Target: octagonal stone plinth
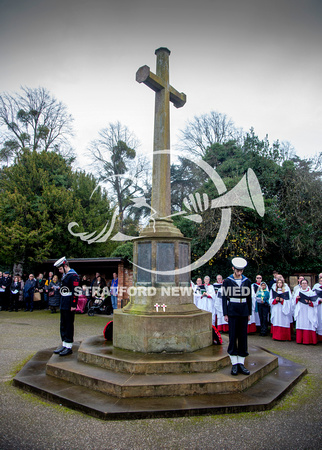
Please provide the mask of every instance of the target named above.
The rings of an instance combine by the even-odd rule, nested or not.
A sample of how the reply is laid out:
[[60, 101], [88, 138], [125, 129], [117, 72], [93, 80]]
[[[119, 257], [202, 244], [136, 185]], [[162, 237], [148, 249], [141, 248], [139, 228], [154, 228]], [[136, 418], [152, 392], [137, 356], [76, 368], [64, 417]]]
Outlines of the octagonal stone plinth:
[[115, 310], [113, 324], [113, 339], [114, 347], [124, 349], [145, 353], [156, 352], [192, 352], [211, 345], [212, 343], [212, 315], [208, 312], [195, 309], [196, 313], [181, 314], [173, 315], [159, 313], [157, 314], [138, 315], [131, 313], [127, 313], [123, 310]]
[[161, 374], [207, 373], [213, 373], [225, 367], [230, 364], [230, 358], [226, 351], [227, 338], [223, 336], [226, 345], [212, 345], [196, 352], [174, 353], [144, 353], [136, 352], [115, 348], [111, 341], [106, 341], [102, 335], [86, 338], [81, 344], [78, 350], [77, 358], [79, 362], [88, 364], [112, 371], [134, 375]]
[[[115, 366], [112, 370], [101, 366], [102, 358], [96, 359], [92, 353], [93, 358], [83, 358], [84, 354], [77, 357], [72, 355], [67, 359], [60, 358], [57, 354], [51, 357], [46, 366], [46, 374], [51, 377], [67, 381], [79, 386], [84, 386], [90, 389], [120, 398], [167, 397], [176, 396], [220, 394], [241, 392], [250, 387], [268, 373], [277, 368], [278, 362], [277, 357], [259, 349], [251, 348], [251, 354], [248, 358], [247, 364], [251, 369], [251, 375], [235, 377], [230, 374], [229, 357], [223, 355], [222, 346], [213, 346], [206, 356], [204, 350], [191, 353], [187, 356], [181, 354], [173, 355], [172, 359], [168, 353], [147, 357], [142, 354], [134, 354], [130, 357], [128, 352], [120, 352], [116, 360], [112, 354]], [[133, 366], [142, 365], [136, 359], [136, 355], [140, 361], [146, 359], [145, 364], [148, 373], [140, 373], [142, 368], [134, 368], [134, 372], [125, 370], [123, 373], [116, 369], [125, 369], [125, 357], [128, 363], [130, 358]], [[187, 367], [182, 361], [186, 359], [189, 364], [201, 359], [200, 371], [193, 372], [187, 371]], [[96, 346], [93, 342], [88, 344], [88, 351], [96, 353]], [[156, 366], [159, 362], [163, 362], [162, 373]], [[175, 360], [178, 371], [170, 372], [174, 367]], [[153, 368], [157, 369], [157, 373], [153, 373]]]
[[[73, 346], [74, 353], [64, 358], [52, 354], [53, 348], [40, 351], [20, 370], [13, 380], [13, 385], [63, 405], [105, 420], [125, 419], [130, 420], [141, 418], [190, 416], [192, 415], [233, 413], [249, 411], [262, 411], [272, 408], [281, 397], [286, 392], [308, 372], [304, 367], [278, 356], [278, 367], [271, 371], [272, 366], [265, 370], [268, 362], [265, 357], [266, 350], [261, 350], [261, 354], [252, 348], [245, 364], [251, 371], [251, 377], [254, 372], [259, 375], [251, 381], [245, 376], [232, 377], [229, 365], [218, 372], [221, 384], [227, 388], [227, 383], [239, 384], [238, 392], [218, 393], [218, 388], [209, 389], [204, 385], [205, 377], [197, 377], [198, 389], [204, 388], [204, 394], [167, 396], [169, 379], [162, 380], [167, 384], [161, 391], [162, 397], [127, 397], [119, 398], [97, 390], [98, 384], [98, 376], [108, 382], [109, 378], [109, 371], [105, 368], [95, 368], [96, 372], [86, 374], [94, 378], [92, 382], [86, 380], [86, 375], [83, 371], [87, 365], [77, 360], [77, 342]], [[51, 366], [58, 364], [56, 377], [46, 373], [51, 359]], [[181, 374], [180, 383], [185, 383], [183, 377], [187, 376], [191, 387], [191, 374]], [[212, 384], [220, 382], [214, 373], [208, 381]], [[119, 385], [121, 381], [119, 372], [114, 375], [114, 379]], [[252, 385], [247, 388], [243, 383], [252, 381]], [[131, 381], [134, 376], [128, 374], [127, 383]], [[66, 374], [70, 370], [74, 370], [75, 376]], [[63, 378], [56, 378], [59, 373], [63, 373]], [[142, 391], [147, 392], [143, 383]], [[155, 384], [155, 377], [150, 382]], [[210, 390], [216, 392], [211, 395]]]

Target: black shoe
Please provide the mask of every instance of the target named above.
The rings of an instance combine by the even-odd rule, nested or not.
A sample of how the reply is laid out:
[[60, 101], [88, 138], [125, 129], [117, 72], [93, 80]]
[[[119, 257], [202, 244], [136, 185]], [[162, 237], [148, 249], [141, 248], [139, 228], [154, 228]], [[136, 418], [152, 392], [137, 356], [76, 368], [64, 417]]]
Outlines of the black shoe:
[[250, 373], [251, 372], [247, 369], [246, 369], [244, 365], [239, 363], [238, 365], [237, 363], [238, 368], [238, 372], [244, 375], [249, 375]]
[[58, 354], [63, 351], [66, 347], [62, 346], [60, 347], [53, 351], [55, 352], [52, 353], [57, 354]]
[[238, 364], [234, 364], [233, 366], [232, 364], [231, 375], [237, 376], [238, 374]]
[[25, 309], [25, 312], [28, 312], [29, 310], [30, 309]]
[[70, 348], [64, 348], [64, 350], [62, 350], [59, 354], [59, 356], [65, 356], [71, 354], [72, 354], [72, 349]]

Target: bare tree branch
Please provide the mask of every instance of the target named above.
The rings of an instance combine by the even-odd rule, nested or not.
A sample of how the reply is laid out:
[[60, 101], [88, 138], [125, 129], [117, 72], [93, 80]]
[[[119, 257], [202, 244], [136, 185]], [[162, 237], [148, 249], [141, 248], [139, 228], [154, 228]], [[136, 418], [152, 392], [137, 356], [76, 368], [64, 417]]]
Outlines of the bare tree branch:
[[90, 156], [93, 160], [95, 170], [99, 177], [100, 181], [108, 183], [110, 185], [112, 193], [112, 198], [119, 208], [119, 217], [120, 231], [122, 231], [125, 217], [125, 211], [128, 211], [128, 215], [133, 213], [132, 203], [131, 198], [144, 195], [144, 187], [147, 182], [149, 164], [146, 157], [142, 163], [142, 158], [136, 158], [136, 149], [139, 143], [134, 134], [130, 132], [126, 126], [122, 126], [120, 122], [110, 124], [99, 132], [99, 138], [91, 143], [89, 150]]
[[223, 143], [233, 139], [240, 143], [243, 136], [243, 130], [236, 128], [233, 121], [224, 114], [219, 113], [215, 111], [211, 111], [210, 113], [199, 116], [195, 116], [193, 120], [188, 121], [184, 130], [181, 130], [180, 143], [180, 149], [187, 151], [198, 157], [204, 157], [207, 149], [216, 143]]
[[2, 146], [3, 156], [8, 154], [5, 149], [11, 148], [11, 158], [18, 155], [22, 149], [27, 148], [33, 151], [54, 151], [66, 156], [71, 156], [72, 152], [69, 140], [73, 135], [72, 123], [73, 119], [62, 102], [58, 102], [46, 89], [41, 87], [33, 89], [26, 87], [22, 87], [22, 94], [17, 93], [13, 95], [6, 93], [0, 95], [0, 125], [1, 129], [0, 144]]

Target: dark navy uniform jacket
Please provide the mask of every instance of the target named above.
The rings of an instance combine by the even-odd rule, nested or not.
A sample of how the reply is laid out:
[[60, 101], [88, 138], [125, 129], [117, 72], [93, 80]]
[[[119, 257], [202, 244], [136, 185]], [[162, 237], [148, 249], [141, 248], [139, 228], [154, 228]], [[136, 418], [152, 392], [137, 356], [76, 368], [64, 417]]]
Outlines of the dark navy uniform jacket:
[[60, 309], [65, 310], [69, 310], [73, 307], [77, 307], [78, 298], [75, 294], [75, 287], [79, 285], [79, 277], [77, 273], [76, 273], [74, 269], [70, 269], [63, 277], [61, 281], [61, 302]]
[[[242, 276], [241, 287], [237, 284], [232, 274], [224, 280], [222, 290], [222, 295], [223, 315], [234, 316], [250, 316], [252, 312], [252, 304], [251, 283], [249, 279], [243, 275]], [[229, 302], [230, 298], [239, 300], [242, 299], [246, 299], [246, 302]]]
[[5, 289], [6, 293], [10, 291], [10, 286], [12, 282], [12, 278], [10, 276], [6, 277], [3, 276], [1, 280], [1, 286], [5, 286]]

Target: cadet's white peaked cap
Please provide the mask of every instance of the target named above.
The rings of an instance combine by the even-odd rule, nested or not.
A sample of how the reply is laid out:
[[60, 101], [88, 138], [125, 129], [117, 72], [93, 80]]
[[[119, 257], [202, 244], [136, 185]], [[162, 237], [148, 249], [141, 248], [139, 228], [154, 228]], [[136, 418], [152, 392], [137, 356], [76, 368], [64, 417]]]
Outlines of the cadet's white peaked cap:
[[63, 257], [61, 258], [54, 263], [54, 265], [55, 267], [59, 267], [66, 264], [67, 260], [66, 261], [66, 257]]
[[238, 257], [232, 259], [232, 263], [233, 267], [239, 270], [243, 270], [247, 265], [247, 261], [244, 258]]

